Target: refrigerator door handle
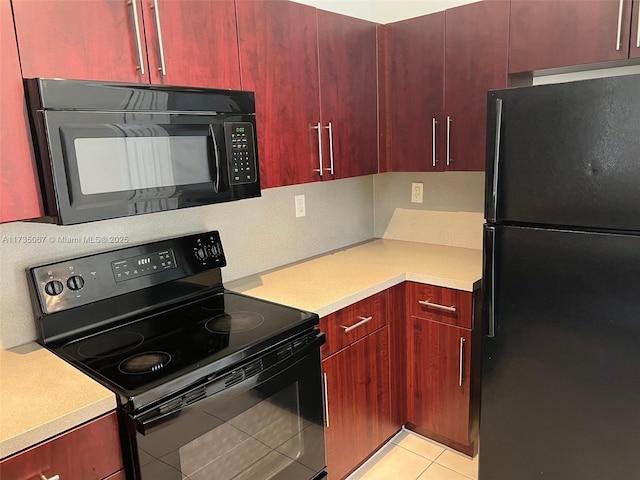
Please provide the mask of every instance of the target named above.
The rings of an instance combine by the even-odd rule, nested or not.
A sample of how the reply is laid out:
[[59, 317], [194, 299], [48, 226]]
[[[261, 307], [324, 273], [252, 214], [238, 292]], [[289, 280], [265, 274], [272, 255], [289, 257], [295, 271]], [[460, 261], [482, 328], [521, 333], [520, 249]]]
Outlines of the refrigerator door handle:
[[502, 120], [502, 114], [503, 100], [500, 98], [496, 98], [496, 121], [493, 166], [492, 188], [491, 203], [490, 205], [491, 209], [488, 216], [489, 221], [495, 222], [497, 218], [498, 188], [498, 179], [500, 155], [501, 128]]
[[484, 249], [485, 253], [484, 263], [484, 284], [487, 293], [485, 297], [488, 326], [487, 338], [495, 338], [495, 311], [496, 289], [495, 280], [496, 276], [495, 265], [496, 261], [495, 248], [495, 239], [496, 231], [495, 227], [485, 227]]

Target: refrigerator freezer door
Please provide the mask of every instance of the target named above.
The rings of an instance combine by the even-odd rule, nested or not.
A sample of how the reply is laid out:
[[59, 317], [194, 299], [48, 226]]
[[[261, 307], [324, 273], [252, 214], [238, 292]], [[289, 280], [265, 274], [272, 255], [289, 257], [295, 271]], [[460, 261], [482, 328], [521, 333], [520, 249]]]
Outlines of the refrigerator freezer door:
[[495, 285], [495, 296], [489, 291], [486, 298], [495, 298], [495, 337], [488, 337], [488, 317], [493, 309], [487, 308], [484, 313], [479, 480], [569, 480], [640, 479], [640, 262], [640, 236], [617, 235], [498, 226], [495, 230], [495, 257], [485, 263], [485, 275], [489, 275], [491, 261], [495, 266], [495, 279], [485, 278], [485, 289]]
[[[590, 228], [640, 231], [640, 102], [640, 74], [560, 84], [529, 87], [490, 92], [488, 98], [486, 217], [492, 222], [585, 227]], [[493, 207], [497, 201], [497, 212], [494, 218]]]

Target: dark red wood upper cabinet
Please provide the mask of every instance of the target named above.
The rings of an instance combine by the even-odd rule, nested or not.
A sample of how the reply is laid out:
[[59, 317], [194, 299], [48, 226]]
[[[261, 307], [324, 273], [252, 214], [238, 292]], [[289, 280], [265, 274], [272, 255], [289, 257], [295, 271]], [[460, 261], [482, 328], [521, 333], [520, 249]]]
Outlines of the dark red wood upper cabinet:
[[619, 17], [621, 0], [512, 0], [511, 6], [509, 60], [509, 73], [515, 73], [567, 66], [625, 59], [629, 56], [631, 13], [632, 0], [622, 0], [622, 18]]
[[[377, 70], [376, 47], [376, 24], [371, 22], [329, 12], [318, 10], [318, 44], [320, 81], [321, 117], [325, 135], [323, 145], [327, 147], [327, 154], [324, 155], [325, 179], [342, 178], [378, 173], [377, 124]], [[330, 170], [332, 155], [335, 169], [333, 175]], [[331, 123], [331, 139], [327, 126]]]
[[149, 74], [147, 66], [147, 47], [145, 42], [141, 0], [135, 0], [130, 4], [124, 1], [46, 0], [12, 0], [23, 78], [49, 77], [108, 81], [149, 82]]
[[443, 115], [443, 94], [445, 41], [445, 13], [441, 12], [385, 25], [383, 47], [385, 51], [385, 108], [387, 115], [387, 125], [386, 132], [388, 149], [386, 170], [395, 171], [442, 171], [444, 163], [444, 147], [442, 139], [445, 126]]
[[242, 89], [256, 91], [257, 132], [259, 147], [261, 184], [263, 188], [302, 183], [319, 180], [319, 157], [318, 130], [313, 128], [320, 126], [318, 63], [317, 48], [317, 17], [315, 8], [283, 0], [243, 0], [236, 3]]
[[326, 381], [328, 425], [325, 430], [327, 453], [327, 470], [330, 480], [341, 480], [360, 463], [399, 429], [392, 423], [391, 406], [388, 327], [384, 326], [324, 360], [322, 366]]
[[151, 82], [172, 85], [181, 85], [228, 89], [240, 89], [240, 72], [238, 52], [235, 5], [234, 0], [143, 0], [142, 3], [151, 77]]
[[633, 5], [630, 48], [629, 53], [629, 58], [640, 58], [640, 0], [634, 0]]
[[468, 171], [485, 171], [486, 118], [487, 90], [507, 87], [507, 65], [509, 22], [509, 0], [492, 0], [474, 3], [451, 9], [446, 11], [445, 72], [445, 115], [442, 128], [445, 150], [445, 170]]
[[2, 61], [0, 73], [0, 123], [2, 130], [0, 141], [0, 222], [29, 219], [42, 216], [42, 210], [33, 153], [31, 149], [31, 139], [25, 105], [23, 87], [10, 4], [9, 0], [0, 0], [0, 57]]

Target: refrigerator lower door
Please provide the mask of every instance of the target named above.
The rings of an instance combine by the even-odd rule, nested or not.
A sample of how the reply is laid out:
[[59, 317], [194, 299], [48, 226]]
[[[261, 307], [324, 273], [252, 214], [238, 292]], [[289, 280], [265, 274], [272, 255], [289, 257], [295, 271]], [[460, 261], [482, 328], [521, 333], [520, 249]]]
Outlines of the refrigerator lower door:
[[640, 236], [606, 234], [516, 227], [485, 227], [485, 271], [486, 305], [483, 324], [479, 480], [607, 480], [640, 479]]

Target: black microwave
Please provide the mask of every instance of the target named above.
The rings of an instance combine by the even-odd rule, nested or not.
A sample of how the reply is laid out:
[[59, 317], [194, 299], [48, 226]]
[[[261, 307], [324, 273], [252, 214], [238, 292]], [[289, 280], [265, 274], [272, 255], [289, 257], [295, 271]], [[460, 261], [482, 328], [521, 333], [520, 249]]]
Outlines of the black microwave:
[[55, 222], [65, 225], [230, 201], [261, 196], [256, 136], [254, 92], [169, 86], [52, 79], [25, 79], [25, 88], [34, 138], [34, 144], [46, 215]]

